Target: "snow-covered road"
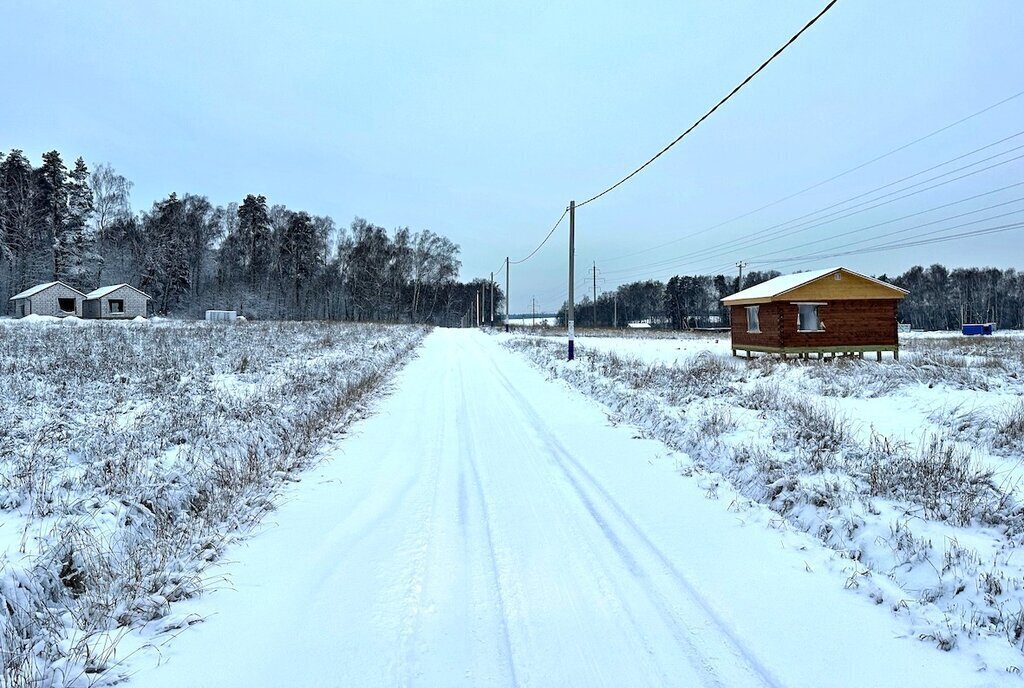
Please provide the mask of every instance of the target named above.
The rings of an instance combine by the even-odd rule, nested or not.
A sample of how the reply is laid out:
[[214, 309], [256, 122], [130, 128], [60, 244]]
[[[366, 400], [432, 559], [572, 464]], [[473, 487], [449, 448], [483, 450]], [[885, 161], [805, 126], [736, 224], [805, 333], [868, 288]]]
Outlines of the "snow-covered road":
[[360, 686], [695, 686], [988, 685], [966, 660], [910, 638], [898, 638], [889, 612], [846, 590], [833, 574], [814, 572], [822, 555], [809, 538], [750, 523], [689, 478], [679, 477], [671, 451], [610, 422], [600, 407], [554, 382], [480, 332], [438, 330], [428, 337], [417, 357], [396, 378], [394, 392], [336, 448], [336, 455], [288, 492], [289, 499], [223, 569], [234, 586], [179, 606], [210, 617], [153, 652], [141, 653], [133, 683], [147, 687]]

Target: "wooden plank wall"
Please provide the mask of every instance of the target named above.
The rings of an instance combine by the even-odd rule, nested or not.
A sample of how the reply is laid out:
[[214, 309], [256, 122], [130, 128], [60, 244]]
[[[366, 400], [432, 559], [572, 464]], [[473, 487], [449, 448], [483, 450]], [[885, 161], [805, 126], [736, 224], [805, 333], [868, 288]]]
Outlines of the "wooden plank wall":
[[782, 323], [781, 304], [775, 303], [759, 304], [759, 319], [760, 333], [747, 333], [747, 315], [745, 306], [731, 306], [731, 335], [733, 347], [742, 348], [742, 345], [748, 345], [778, 347], [783, 346], [780, 327]]
[[732, 347], [742, 349], [745, 345], [773, 347], [823, 347], [898, 346], [897, 321], [897, 299], [872, 299], [831, 301], [819, 308], [819, 315], [826, 328], [823, 332], [797, 332], [797, 318], [798, 308], [794, 303], [782, 302], [761, 304], [759, 312], [760, 333], [748, 333], [745, 306], [732, 306], [731, 311], [731, 329]]

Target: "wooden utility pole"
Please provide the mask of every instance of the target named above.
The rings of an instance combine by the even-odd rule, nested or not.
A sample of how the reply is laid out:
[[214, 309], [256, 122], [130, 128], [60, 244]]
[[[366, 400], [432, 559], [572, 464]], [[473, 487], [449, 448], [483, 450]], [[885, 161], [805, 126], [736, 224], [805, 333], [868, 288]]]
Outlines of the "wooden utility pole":
[[573, 199], [569, 206], [569, 254], [568, 287], [567, 321], [568, 339], [568, 360], [574, 360], [574, 243], [575, 221], [575, 202]]
[[532, 316], [531, 327], [536, 327], [536, 305], [535, 296], [532, 299]]
[[509, 332], [509, 304], [510, 300], [509, 277], [509, 258], [506, 256], [506, 272], [505, 313], [505, 333]]
[[490, 279], [490, 301], [489, 324], [492, 328], [494, 324], [494, 277], [493, 272], [491, 272]]
[[614, 301], [613, 310], [613, 328], [617, 329], [617, 291], [613, 297]]
[[748, 264], [744, 261], [740, 261], [735, 264], [739, 270], [738, 280], [737, 287], [737, 291], [742, 291], [742, 280], [743, 268]]

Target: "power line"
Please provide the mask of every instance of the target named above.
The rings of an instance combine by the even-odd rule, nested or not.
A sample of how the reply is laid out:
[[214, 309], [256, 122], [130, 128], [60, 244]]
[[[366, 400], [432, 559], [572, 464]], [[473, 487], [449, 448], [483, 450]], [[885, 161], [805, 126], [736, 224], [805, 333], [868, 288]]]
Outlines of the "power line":
[[[800, 217], [780, 223], [738, 239], [687, 254], [646, 264], [607, 272], [620, 274], [672, 265], [685, 258], [711, 258], [771, 242], [813, 229], [905, 199], [1024, 158], [1023, 154], [907, 193], [903, 192], [952, 174], [1024, 147], [1020, 146], [994, 156], [947, 172], [883, 195], [789, 227], [785, 227], [798, 220], [809, 217], [863, 195], [857, 196]], [[880, 190], [884, 186], [867, 193]]]
[[[726, 249], [748, 247], [750, 241], [769, 234], [776, 239], [796, 232], [784, 233], [793, 228], [787, 226], [872, 194], [959, 160], [1024, 134], [1022, 131], [994, 142], [959, 155], [895, 181], [884, 184], [805, 214], [770, 226], [736, 239], [690, 253], [686, 257], [692, 257]], [[968, 168], [1024, 147], [1018, 146], [995, 155], [969, 164], [907, 187], [894, 193], [898, 193]], [[620, 268], [618, 272], [633, 270], [637, 268], [661, 266], [680, 259], [685, 256], [678, 256], [628, 268]], [[846, 212], [858, 206], [854, 205], [831, 214], [833, 215]], [[887, 196], [880, 196], [860, 204], [871, 203]], [[817, 222], [831, 215], [824, 215], [809, 222]]]
[[568, 208], [567, 207], [540, 244], [528, 255], [522, 259], [508, 262], [512, 265], [515, 265], [523, 263], [532, 258], [547, 242], [564, 219], [568, 212]]
[[[881, 199], [886, 198], [940, 178], [949, 174], [966, 169], [966, 167], [938, 176], [850, 207], [785, 229], [765, 238], [753, 242], [747, 241], [737, 246], [731, 247], [720, 253], [712, 253], [711, 256], [723, 255], [727, 252], [750, 248], [775, 241], [827, 225], [895, 202], [900, 201], [960, 180], [1024, 158], [1024, 153], [1017, 156], [941, 182], [882, 201]], [[873, 203], [873, 205], [865, 205], [865, 203]]]
[[636, 251], [602, 259], [602, 262], [608, 262], [638, 255], [662, 248], [708, 232], [749, 216], [804, 194], [902, 151], [994, 109], [1024, 95], [1024, 91], [1020, 91], [1012, 95], [973, 113], [902, 145], [814, 184], [764, 205], [713, 225], [706, 228], [660, 244]]
[[[1006, 191], [1024, 185], [1023, 181], [994, 189], [904, 215], [899, 217], [847, 231], [803, 244], [803, 246], [835, 240], [842, 237], [858, 233], [972, 201], [981, 198]], [[1023, 197], [969, 211], [891, 232], [886, 236], [892, 236], [916, 229], [986, 211], [1023, 201]], [[715, 271], [733, 267], [733, 262], [717, 263], [711, 268], [703, 268], [718, 256], [714, 255], [669, 265], [659, 266], [667, 270], [677, 270], [684, 266], [697, 264], [702, 267], [695, 270], [699, 273], [706, 270]], [[777, 261], [763, 259], [795, 249], [787, 248], [751, 257], [748, 262], [760, 264], [769, 264]], [[638, 271], [621, 271], [635, 275], [651, 274], [651, 269]], [[876, 240], [883, 237], [872, 237], [851, 243], [853, 244]], [[622, 281], [629, 278], [622, 276]], [[945, 228], [941, 232], [952, 228]], [[787, 259], [776, 259], [782, 261]]]
[[837, 0], [831, 0], [819, 13], [808, 22], [781, 47], [723, 98], [674, 140], [640, 166], [620, 180], [599, 193], [576, 205], [577, 209], [582, 207], [612, 191], [636, 175], [674, 146], [698, 126], [740, 90], [784, 51], [836, 4]]
[[[804, 247], [814, 244], [818, 244], [872, 229], [944, 208], [959, 204], [1014, 187], [1024, 185], [1024, 181], [1018, 183], [956, 201], [906, 215], [890, 220], [863, 227], [805, 243]], [[911, 230], [950, 220], [955, 219], [1024, 201], [1024, 196], [999, 203], [921, 224], [889, 233], [888, 236], [901, 234]], [[790, 249], [781, 249], [773, 252], [753, 257], [751, 262], [769, 262], [760, 259], [788, 251]], [[847, 246], [875, 240], [880, 237], [871, 237], [848, 243]]]
[[[827, 254], [815, 254], [779, 260], [775, 262], [792, 262], [818, 260], [828, 258], [892, 250], [944, 242], [1017, 230], [1024, 229], [1024, 222], [1016, 222], [957, 234], [943, 237], [936, 237], [912, 241], [896, 242], [858, 249]], [[927, 236], [940, 231], [947, 231], [955, 228], [945, 228], [946, 229], [921, 234], [915, 236]]]

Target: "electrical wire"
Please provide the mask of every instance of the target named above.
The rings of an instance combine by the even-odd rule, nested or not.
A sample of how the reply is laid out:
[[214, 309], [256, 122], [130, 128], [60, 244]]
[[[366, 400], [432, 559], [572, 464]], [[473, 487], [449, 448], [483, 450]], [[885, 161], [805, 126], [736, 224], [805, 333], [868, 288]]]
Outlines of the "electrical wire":
[[643, 170], [678, 143], [732, 97], [782, 53], [836, 4], [837, 0], [831, 0], [821, 11], [808, 22], [781, 47], [741, 82], [730, 92], [681, 134], [652, 157], [620, 180], [599, 193], [576, 205], [575, 207], [580, 208], [605, 195], [620, 186]]
[[[678, 263], [681, 259], [696, 258], [711, 258], [764, 244], [814, 229], [911, 197], [1024, 158], [1023, 154], [907, 193], [903, 192], [966, 169], [975, 165], [992, 159], [991, 157], [931, 178], [846, 208], [804, 222], [790, 227], [784, 227], [795, 220], [787, 221], [744, 237], [693, 252], [686, 255], [608, 272], [620, 274], [644, 269], [659, 268]], [[1022, 146], [1000, 154], [1001, 155], [1024, 147]]]
[[638, 255], [666, 247], [709, 232], [736, 221], [745, 218], [816, 189], [922, 142], [1016, 99], [1024, 95], [1024, 91], [1020, 91], [997, 102], [931, 132], [873, 158], [816, 183], [764, 205], [703, 229], [660, 244], [636, 251], [602, 259], [605, 263]]
[[547, 242], [564, 219], [568, 212], [568, 208], [567, 207], [540, 244], [528, 255], [522, 259], [508, 262], [512, 265], [516, 265], [524, 263], [533, 257]]
[[[839, 238], [887, 225], [1001, 192], [1015, 187], [1024, 186], [1024, 181], [1013, 184], [912, 213], [899, 217], [852, 230], [804, 244], [801, 248], [826, 241], [833, 241]], [[847, 247], [891, 237], [925, 227], [966, 217], [975, 214], [1017, 203], [1024, 202], [1024, 196], [1006, 201], [989, 205], [984, 207], [922, 223], [887, 233], [884, 237], [875, 236], [848, 243]], [[686, 265], [695, 265], [699, 266], [694, 272], [702, 275], [707, 271], [714, 272], [731, 267], [733, 263], [717, 263], [711, 268], [704, 267], [710, 264], [710, 260], [693, 260], [667, 268], [665, 272], [675, 271]], [[793, 260], [786, 258], [771, 258], [777, 254], [795, 250], [788, 248], [752, 257], [745, 262], [751, 265], [766, 265]], [[931, 233], [943, 232], [1024, 212], [1019, 209], [950, 227], [939, 228]], [[619, 285], [631, 277], [624, 276], [618, 280]], [[642, 273], [649, 275], [650, 271]]]
[[[795, 232], [785, 233], [794, 228], [787, 226], [872, 194], [959, 160], [1024, 134], [1024, 130], [1017, 133], [911, 174], [895, 181], [890, 182], [803, 215], [778, 223], [738, 238], [687, 254], [690, 257], [723, 249], [738, 249], [747, 247], [751, 241], [767, 235], [775, 237], [788, 236]], [[915, 184], [893, 193], [897, 193], [966, 169], [1024, 147], [1018, 146], [981, 160], [969, 164]], [[618, 268], [618, 272], [645, 267], [656, 267], [685, 257], [677, 257], [655, 261], [643, 265], [626, 268]], [[854, 205], [827, 215], [823, 215], [808, 222], [816, 222], [830, 216], [849, 211], [858, 206]], [[880, 196], [860, 204], [871, 203], [887, 196]]]
[[[932, 208], [857, 229], [845, 231], [838, 234], [805, 243], [803, 247], [835, 240], [847, 236], [890, 224], [947, 207], [1005, 190], [1012, 187], [1024, 185], [1024, 181], [1013, 185], [945, 204]], [[1024, 196], [966, 212], [917, 225], [888, 233], [887, 236], [892, 236], [904, 233], [911, 230], [967, 216], [1024, 201]], [[791, 249], [782, 249], [750, 258], [747, 262], [752, 263], [765, 263], [764, 258], [786, 252]], [[854, 245], [874, 240], [880, 237], [870, 237], [847, 243], [847, 245]]]
[[[825, 254], [816, 254], [775, 261], [776, 263], [820, 260], [826, 258], [854, 255], [905, 248], [944, 242], [1012, 231], [1024, 228], [1024, 222], [1016, 222], [957, 234], [943, 237], [936, 237], [914, 241], [898, 242], [859, 249]], [[925, 233], [920, 236], [932, 233]]]

